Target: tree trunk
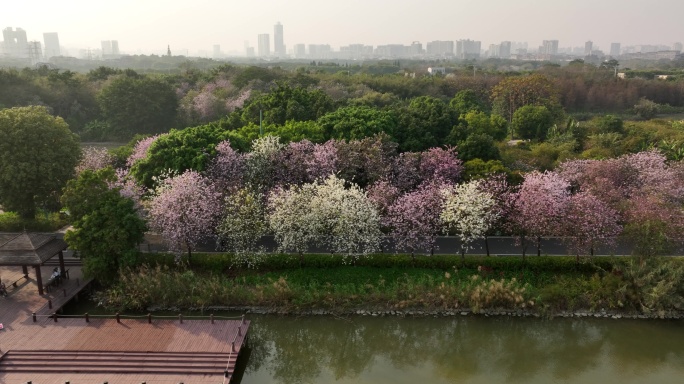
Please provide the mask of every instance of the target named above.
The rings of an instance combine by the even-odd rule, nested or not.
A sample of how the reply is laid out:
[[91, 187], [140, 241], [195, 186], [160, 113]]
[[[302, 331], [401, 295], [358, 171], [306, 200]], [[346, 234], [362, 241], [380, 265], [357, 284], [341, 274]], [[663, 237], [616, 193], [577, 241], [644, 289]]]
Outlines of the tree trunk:
[[538, 257], [541, 256], [541, 238], [539, 235], [537, 238], [537, 255]]
[[461, 252], [462, 265], [465, 266], [465, 248], [464, 250], [462, 247]]
[[490, 253], [488, 243], [488, 236], [485, 235], [484, 240], [485, 240], [486, 256], [489, 257], [490, 255]]
[[526, 243], [525, 236], [522, 236], [521, 239], [522, 250], [522, 254], [523, 262], [525, 262], [526, 258]]
[[190, 245], [186, 243], [188, 250], [188, 265], [190, 268], [191, 264], [191, 260], [192, 252]]

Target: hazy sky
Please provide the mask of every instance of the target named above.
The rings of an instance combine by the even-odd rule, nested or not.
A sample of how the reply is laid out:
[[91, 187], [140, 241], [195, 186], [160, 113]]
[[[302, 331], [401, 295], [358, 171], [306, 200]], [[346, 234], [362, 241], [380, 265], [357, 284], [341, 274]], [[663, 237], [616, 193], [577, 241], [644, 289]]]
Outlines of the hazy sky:
[[413, 0], [246, 0], [242, 1], [228, 0], [114, 0], [0, 0], [0, 28], [20, 27], [26, 30], [29, 40], [43, 40], [42, 32], [58, 32], [61, 45], [71, 48], [100, 48], [100, 40], [118, 40], [121, 51], [128, 53], [158, 53], [166, 50], [167, 43], [175, 54], [186, 48], [192, 55], [202, 50], [211, 51], [214, 44], [220, 44], [223, 52], [236, 51], [242, 54], [245, 41], [256, 48], [258, 33], [271, 33], [271, 49], [273, 49], [273, 25], [280, 20], [284, 27], [284, 38], [288, 51], [296, 43], [315, 44], [329, 43], [336, 51], [342, 44], [363, 43], [370, 45], [389, 44], [409, 44], [414, 41], [450, 40], [469, 38], [482, 41], [482, 47], [505, 40], [529, 43], [530, 48], [539, 46], [542, 40], [558, 39], [560, 47], [583, 46], [585, 41], [592, 40], [596, 46], [608, 52], [610, 42], [621, 42], [623, 46], [642, 44], [670, 44], [684, 40], [684, 0]]

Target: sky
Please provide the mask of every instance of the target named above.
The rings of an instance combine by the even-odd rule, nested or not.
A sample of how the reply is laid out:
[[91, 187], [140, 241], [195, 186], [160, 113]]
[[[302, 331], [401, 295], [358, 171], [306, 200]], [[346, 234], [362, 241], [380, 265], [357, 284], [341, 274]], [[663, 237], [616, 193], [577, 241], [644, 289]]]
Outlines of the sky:
[[214, 44], [219, 44], [223, 53], [243, 54], [245, 42], [256, 48], [258, 33], [270, 33], [273, 50], [273, 26], [277, 21], [283, 24], [285, 43], [289, 51], [295, 44], [330, 44], [335, 50], [344, 45], [359, 43], [370, 45], [423, 43], [423, 48], [428, 41], [470, 39], [482, 41], [482, 49], [502, 41], [528, 42], [530, 48], [537, 48], [543, 40], [559, 40], [559, 47], [583, 47], [585, 41], [592, 40], [595, 47], [608, 51], [612, 42], [620, 42], [622, 46], [648, 44], [671, 45], [675, 42], [684, 42], [684, 0], [422, 0], [418, 1], [396, 0], [191, 0], [119, 0], [113, 1], [91, 0], [0, 0], [0, 28], [19, 27], [27, 31], [28, 39], [43, 41], [43, 32], [57, 32], [62, 46], [75, 50], [79, 48], [99, 49], [101, 40], [117, 40], [122, 53], [137, 54], [165, 53], [168, 44], [174, 54], [196, 54], [200, 51], [211, 52]]

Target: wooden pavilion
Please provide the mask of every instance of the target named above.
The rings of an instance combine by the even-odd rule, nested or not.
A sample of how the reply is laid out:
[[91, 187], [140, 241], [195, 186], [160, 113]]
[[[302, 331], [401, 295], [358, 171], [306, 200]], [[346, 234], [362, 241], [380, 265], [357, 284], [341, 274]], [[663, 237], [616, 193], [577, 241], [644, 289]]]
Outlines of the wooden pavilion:
[[64, 256], [63, 251], [67, 249], [67, 245], [65, 241], [53, 233], [4, 233], [0, 232], [0, 266], [22, 266], [24, 277], [28, 279], [28, 267], [34, 267], [39, 295], [44, 294], [41, 272], [41, 265], [54, 256], [59, 255], [59, 261], [60, 275], [64, 277], [65, 271]]

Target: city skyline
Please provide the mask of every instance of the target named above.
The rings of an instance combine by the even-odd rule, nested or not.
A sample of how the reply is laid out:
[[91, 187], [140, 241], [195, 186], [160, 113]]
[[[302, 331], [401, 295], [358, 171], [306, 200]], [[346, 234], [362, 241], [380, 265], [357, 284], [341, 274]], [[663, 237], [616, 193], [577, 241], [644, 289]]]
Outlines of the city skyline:
[[256, 47], [258, 34], [268, 34], [274, 37], [274, 25], [279, 21], [284, 28], [284, 44], [289, 55], [296, 44], [330, 44], [335, 50], [350, 44], [382, 45], [387, 44], [410, 44], [414, 42], [473, 40], [481, 41], [483, 48], [503, 41], [528, 42], [531, 48], [542, 45], [542, 40], [558, 40], [561, 47], [583, 47], [587, 41], [593, 41], [593, 47], [609, 52], [611, 43], [620, 42], [623, 46], [649, 44], [671, 45], [684, 39], [678, 18], [684, 11], [684, 3], [672, 0], [661, 0], [656, 8], [653, 3], [626, 6], [614, 1], [600, 3], [581, 0], [565, 4], [552, 4], [548, 1], [522, 0], [512, 4], [504, 0], [446, 2], [435, 0], [407, 3], [385, 0], [376, 0], [371, 3], [358, 0], [337, 3], [306, 0], [291, 0], [286, 3], [273, 0], [257, 0], [247, 3], [220, 2], [215, 0], [198, 0], [190, 7], [179, 2], [135, 2], [131, 0], [121, 0], [114, 5], [80, 0], [70, 1], [66, 4], [37, 0], [31, 3], [15, 2], [4, 4], [0, 19], [0, 27], [18, 27], [27, 31], [28, 39], [42, 41], [43, 32], [58, 32], [61, 45], [72, 49], [99, 48], [101, 41], [118, 40], [122, 53], [137, 54], [164, 53], [168, 44], [178, 53], [213, 52], [213, 45], [219, 45], [226, 54], [244, 55], [244, 40]]

